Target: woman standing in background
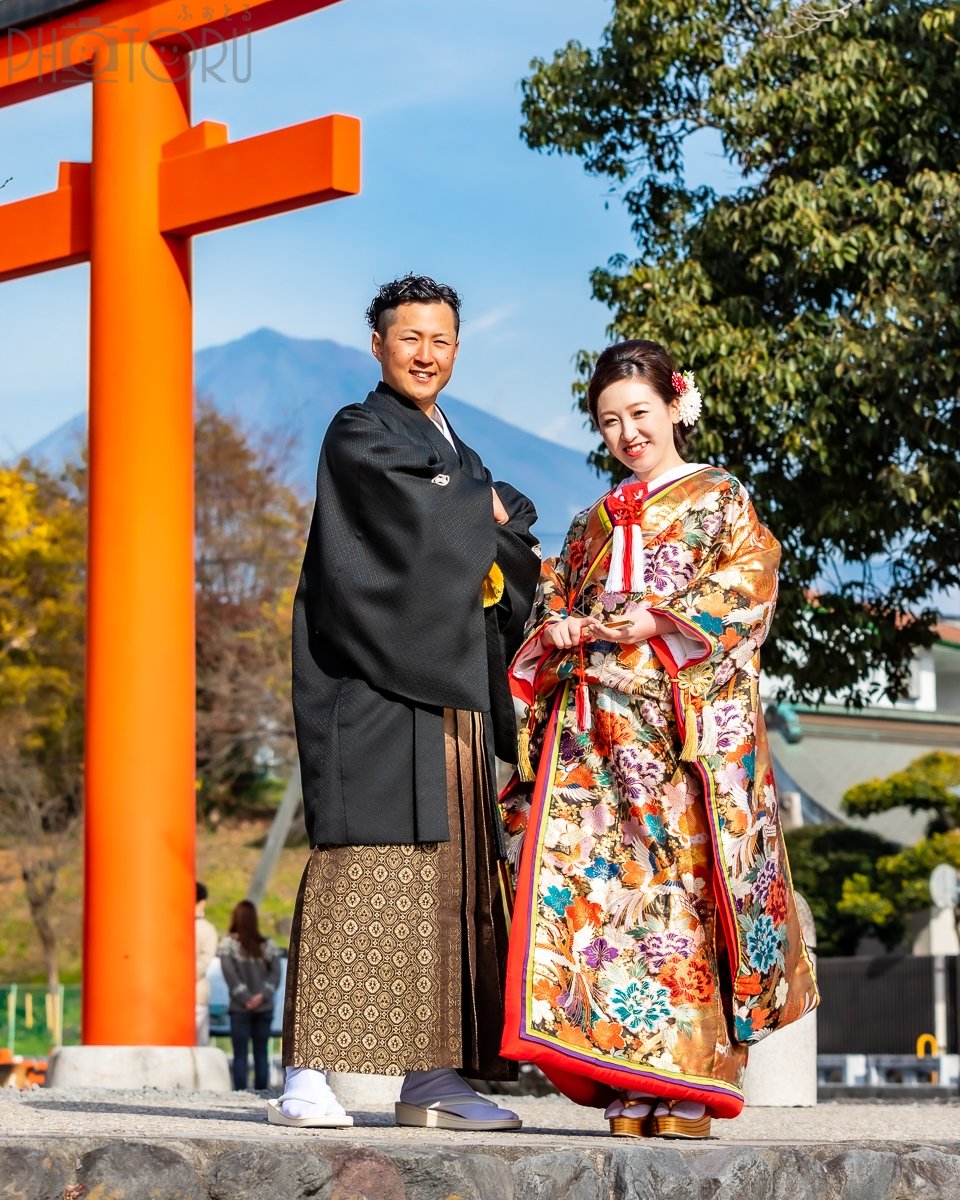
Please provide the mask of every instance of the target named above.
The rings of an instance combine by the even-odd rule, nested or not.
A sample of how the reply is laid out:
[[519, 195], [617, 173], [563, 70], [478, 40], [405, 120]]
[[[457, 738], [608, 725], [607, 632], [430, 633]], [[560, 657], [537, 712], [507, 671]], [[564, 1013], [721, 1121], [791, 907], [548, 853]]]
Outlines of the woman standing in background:
[[269, 1086], [268, 1046], [272, 1021], [274, 998], [280, 979], [280, 952], [274, 942], [260, 933], [256, 906], [251, 902], [243, 899], [233, 910], [229, 932], [220, 942], [219, 957], [230, 997], [229, 1014], [233, 1052], [232, 1072], [233, 1084], [236, 1091], [246, 1089], [248, 1080], [248, 1048], [252, 1041], [254, 1064], [254, 1089], [263, 1090]]

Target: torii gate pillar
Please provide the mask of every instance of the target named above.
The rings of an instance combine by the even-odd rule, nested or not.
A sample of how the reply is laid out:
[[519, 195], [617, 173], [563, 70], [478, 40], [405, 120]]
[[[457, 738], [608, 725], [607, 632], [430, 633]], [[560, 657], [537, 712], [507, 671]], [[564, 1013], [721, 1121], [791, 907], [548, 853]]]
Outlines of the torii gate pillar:
[[0, 29], [0, 106], [89, 80], [93, 89], [93, 164], [61, 164], [57, 191], [0, 206], [0, 281], [89, 259], [91, 265], [90, 472], [87, 677], [83, 1039], [87, 1047], [189, 1047], [194, 1043], [195, 737], [192, 328], [190, 241], [193, 235], [359, 191], [359, 121], [345, 116], [326, 117], [231, 144], [221, 124], [190, 125], [189, 51], [323, 7], [335, 0], [242, 0], [242, 14], [205, 6], [202, 20], [181, 0], [93, 0], [78, 17], [75, 0], [10, 0], [33, 23], [24, 29]]
[[182, 924], [184, 898], [192, 905], [195, 868], [195, 751], [192, 324], [189, 239], [162, 236], [156, 175], [163, 145], [189, 129], [188, 81], [181, 61], [162, 46], [120, 45], [116, 70], [95, 70], [93, 82], [93, 168], [91, 186], [91, 273], [90, 486], [83, 1000], [83, 1038], [88, 1045], [190, 1045], [194, 1040], [193, 993], [185, 1003], [179, 978], [176, 1003], [156, 1003], [156, 996], [172, 1000], [170, 965], [184, 955]]

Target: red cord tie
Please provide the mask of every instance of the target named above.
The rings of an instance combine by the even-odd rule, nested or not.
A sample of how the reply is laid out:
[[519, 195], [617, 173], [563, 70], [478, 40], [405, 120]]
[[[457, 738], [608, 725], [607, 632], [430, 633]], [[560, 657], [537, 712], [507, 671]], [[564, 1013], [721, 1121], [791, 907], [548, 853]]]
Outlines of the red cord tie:
[[577, 669], [578, 682], [575, 694], [575, 708], [577, 728], [581, 732], [588, 732], [592, 727], [592, 716], [589, 693], [589, 687], [586, 677], [586, 667], [583, 640], [581, 636], [578, 648], [579, 663]]
[[605, 591], [611, 593], [641, 593], [645, 591], [643, 539], [642, 530], [643, 508], [647, 494], [647, 484], [640, 482], [621, 486], [607, 502], [607, 509], [613, 525], [611, 564]]

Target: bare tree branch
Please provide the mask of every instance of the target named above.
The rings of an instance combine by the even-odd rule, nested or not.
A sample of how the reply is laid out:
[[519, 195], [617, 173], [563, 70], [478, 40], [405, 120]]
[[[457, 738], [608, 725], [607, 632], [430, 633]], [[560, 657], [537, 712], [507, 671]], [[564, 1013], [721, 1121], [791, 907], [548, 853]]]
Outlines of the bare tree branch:
[[778, 27], [768, 31], [768, 36], [773, 38], [788, 39], [806, 36], [821, 26], [843, 18], [855, 9], [862, 6], [863, 0], [804, 0], [791, 9], [785, 21]]
[[[54, 902], [61, 869], [75, 852], [80, 809], [79, 802], [73, 803], [52, 783], [49, 774], [23, 756], [0, 760], [0, 829], [5, 841], [16, 844], [20, 873], [31, 918], [41, 946], [48, 991], [56, 992], [59, 986], [58, 937], [53, 920]], [[75, 785], [79, 791], [79, 767], [75, 767]]]

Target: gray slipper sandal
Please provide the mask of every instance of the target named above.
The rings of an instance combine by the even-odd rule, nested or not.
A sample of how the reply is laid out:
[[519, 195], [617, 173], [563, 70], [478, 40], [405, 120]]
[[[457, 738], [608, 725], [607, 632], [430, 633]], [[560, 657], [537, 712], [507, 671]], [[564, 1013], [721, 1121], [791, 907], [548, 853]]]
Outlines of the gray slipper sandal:
[[[428, 1106], [414, 1105], [398, 1102], [394, 1105], [397, 1124], [403, 1126], [445, 1129], [476, 1132], [521, 1129], [522, 1120], [509, 1110], [501, 1109], [491, 1102], [478, 1104], [474, 1101], [450, 1100], [437, 1102]], [[467, 1116], [457, 1112], [458, 1108], [488, 1109], [490, 1115], [482, 1117], [477, 1115]]]

